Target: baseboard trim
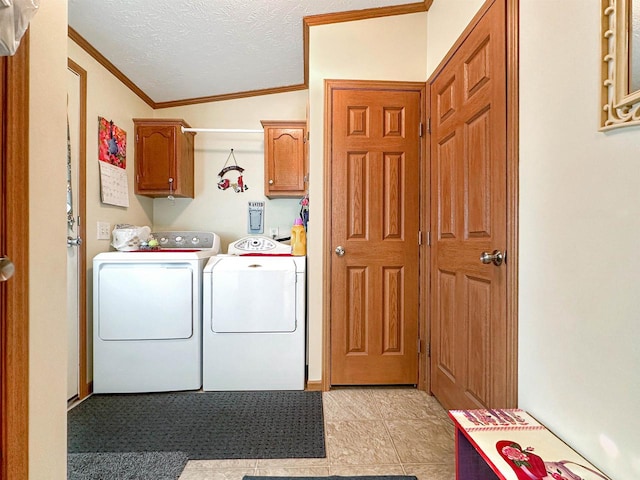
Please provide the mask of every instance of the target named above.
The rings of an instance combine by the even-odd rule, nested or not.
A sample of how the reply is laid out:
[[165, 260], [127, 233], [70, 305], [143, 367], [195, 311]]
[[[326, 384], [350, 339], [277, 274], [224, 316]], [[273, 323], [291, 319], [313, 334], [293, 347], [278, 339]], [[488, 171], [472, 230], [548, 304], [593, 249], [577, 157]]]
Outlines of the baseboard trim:
[[307, 381], [305, 390], [309, 391], [323, 391], [323, 382], [320, 380], [317, 381]]

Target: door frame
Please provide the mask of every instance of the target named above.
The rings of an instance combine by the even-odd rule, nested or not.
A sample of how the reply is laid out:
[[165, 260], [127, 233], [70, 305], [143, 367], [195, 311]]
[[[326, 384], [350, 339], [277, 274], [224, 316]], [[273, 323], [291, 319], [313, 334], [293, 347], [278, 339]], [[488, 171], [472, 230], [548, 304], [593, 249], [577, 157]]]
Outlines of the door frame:
[[86, 163], [87, 93], [87, 71], [68, 57], [68, 69], [79, 77], [80, 90], [79, 107], [79, 137], [78, 168], [78, 192], [76, 192], [78, 200], [78, 210], [75, 215], [80, 219], [77, 226], [77, 236], [84, 240], [78, 247], [78, 339], [79, 353], [78, 388], [78, 401], [85, 398], [92, 392], [87, 377], [88, 360], [87, 353], [87, 332], [88, 328], [87, 321], [87, 290], [86, 279], [87, 275], [86, 246]]
[[[322, 390], [328, 391], [331, 387], [331, 283], [325, 280], [331, 278], [332, 245], [331, 198], [332, 177], [331, 148], [333, 138], [332, 131], [332, 93], [334, 89], [368, 90], [395, 87], [405, 90], [410, 89], [420, 92], [421, 97], [420, 108], [420, 124], [425, 125], [427, 99], [429, 95], [427, 85], [421, 82], [352, 80], [335, 80], [325, 79], [324, 138], [324, 159], [323, 172], [324, 184], [323, 257], [323, 288], [322, 292], [323, 314], [323, 355]], [[419, 226], [420, 232], [425, 232], [429, 229], [430, 200], [422, 194], [429, 185], [429, 173], [427, 157], [427, 136], [423, 133], [420, 137], [420, 175]], [[428, 323], [426, 319], [428, 308], [428, 289], [419, 284], [418, 337], [416, 341], [423, 347], [428, 336]], [[427, 390], [429, 385], [429, 360], [426, 349], [419, 347], [418, 368], [418, 389]], [[428, 258], [429, 252], [424, 241], [419, 246], [419, 283], [429, 278], [428, 272], [429, 264]]]
[[507, 247], [509, 254], [509, 263], [510, 267], [507, 272], [507, 358], [511, 359], [507, 368], [507, 377], [510, 382], [510, 388], [507, 393], [508, 402], [517, 407], [518, 399], [518, 267], [519, 258], [518, 247], [519, 193], [519, 6], [520, 0], [506, 0], [507, 90]]
[[506, 332], [507, 385], [506, 400], [508, 405], [516, 407], [518, 398], [518, 256], [519, 182], [519, 15], [520, 0], [486, 0], [427, 81], [429, 86], [442, 70], [489, 8], [495, 2], [505, 2], [506, 10], [506, 73], [507, 95], [506, 145], [507, 179], [506, 204], [507, 211], [506, 258], [508, 265], [506, 276]]
[[29, 328], [29, 269], [28, 260], [29, 214], [29, 44], [27, 31], [22, 40], [21, 45], [14, 56], [2, 59], [1, 121], [2, 139], [0, 149], [3, 165], [1, 181], [5, 182], [0, 191], [4, 196], [0, 206], [4, 209], [2, 231], [12, 233], [2, 237], [2, 249], [11, 259], [15, 266], [16, 272], [10, 280], [1, 284], [5, 300], [0, 307], [0, 405], [1, 409], [0, 440], [2, 454], [0, 458], [0, 477], [9, 480], [28, 479], [28, 458]]

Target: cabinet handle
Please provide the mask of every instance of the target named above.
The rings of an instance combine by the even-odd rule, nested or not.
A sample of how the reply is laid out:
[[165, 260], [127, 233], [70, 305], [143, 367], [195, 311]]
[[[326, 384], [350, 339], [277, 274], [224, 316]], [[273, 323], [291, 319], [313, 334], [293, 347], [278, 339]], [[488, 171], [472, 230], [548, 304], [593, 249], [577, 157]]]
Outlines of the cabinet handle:
[[268, 183], [271, 185], [275, 184], [274, 183], [274, 180], [272, 179], [270, 179]]
[[167, 198], [170, 200], [174, 200], [175, 198], [173, 194], [173, 184], [174, 180], [171, 176], [168, 180], [169, 184], [169, 194]]

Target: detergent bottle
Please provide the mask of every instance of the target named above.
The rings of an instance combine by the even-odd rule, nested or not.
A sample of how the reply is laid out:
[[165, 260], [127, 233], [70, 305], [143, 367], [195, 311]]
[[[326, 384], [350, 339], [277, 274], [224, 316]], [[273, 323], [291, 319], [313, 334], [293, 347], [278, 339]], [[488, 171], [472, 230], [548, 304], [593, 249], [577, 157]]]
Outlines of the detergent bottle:
[[297, 218], [295, 221], [291, 231], [291, 239], [292, 255], [297, 256], [302, 256], [306, 255], [306, 232], [301, 219]]

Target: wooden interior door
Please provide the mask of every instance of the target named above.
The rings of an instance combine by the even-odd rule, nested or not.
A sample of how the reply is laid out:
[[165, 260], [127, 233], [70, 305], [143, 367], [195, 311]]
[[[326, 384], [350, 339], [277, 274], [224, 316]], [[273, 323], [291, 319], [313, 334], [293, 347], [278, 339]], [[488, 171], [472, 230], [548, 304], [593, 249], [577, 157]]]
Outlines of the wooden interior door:
[[28, 31], [14, 57], [0, 57], [0, 257], [9, 257], [14, 266], [14, 274], [7, 281], [0, 281], [0, 411], [0, 478], [8, 480], [28, 479], [28, 324], [29, 320], [28, 301], [28, 222], [29, 123], [28, 118], [29, 93], [28, 86], [29, 74]]
[[505, 1], [497, 0], [489, 7], [444, 67], [431, 82], [431, 176], [433, 197], [432, 208], [432, 319], [431, 358], [432, 392], [446, 408], [509, 407], [508, 369], [510, 360], [507, 355], [506, 296], [507, 262], [500, 265], [481, 263], [481, 254], [500, 251], [506, 256], [507, 218], [506, 190], [507, 186], [507, 146]]
[[418, 384], [419, 245], [420, 129], [424, 84], [356, 82], [327, 82], [328, 115], [330, 119], [330, 180], [331, 250], [330, 327], [330, 385]]

